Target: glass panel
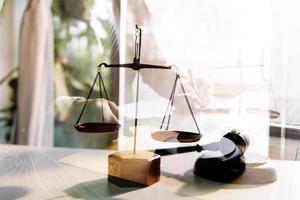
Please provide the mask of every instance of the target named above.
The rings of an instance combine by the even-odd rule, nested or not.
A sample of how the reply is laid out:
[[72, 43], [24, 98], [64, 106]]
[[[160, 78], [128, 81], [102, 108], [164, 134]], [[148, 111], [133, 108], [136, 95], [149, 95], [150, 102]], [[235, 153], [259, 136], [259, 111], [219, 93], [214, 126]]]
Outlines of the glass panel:
[[[198, 123], [204, 136], [199, 143], [206, 143], [217, 140], [230, 130], [237, 129], [248, 134], [252, 143], [249, 151], [268, 155], [269, 133], [269, 116], [265, 112], [253, 113], [256, 108], [264, 111], [269, 109], [269, 99], [270, 93], [268, 89], [269, 67], [267, 60], [270, 31], [270, 8], [267, 1], [242, 2], [236, 1], [231, 3], [206, 1], [174, 1], [144, 1], [128, 1], [127, 12], [126, 33], [126, 60], [131, 63], [134, 53], [134, 30], [135, 24], [140, 25], [143, 31], [142, 43], [141, 62], [150, 64], [163, 65], [167, 66], [171, 64], [177, 65]], [[173, 144], [158, 142], [151, 139], [151, 132], [158, 129], [162, 118], [162, 112], [166, 107], [166, 103], [171, 91], [175, 73], [174, 71], [168, 71], [142, 70], [141, 75], [140, 100], [150, 100], [147, 105], [141, 105], [140, 115], [161, 115], [158, 121], [148, 119], [144, 126], [139, 127], [139, 149], [162, 148]], [[179, 86], [176, 91], [175, 106], [171, 120], [172, 128], [197, 132], [182, 93]], [[125, 73], [125, 102], [130, 104], [134, 103], [135, 95], [136, 73], [132, 71]], [[125, 149], [132, 149], [131, 139], [125, 130], [124, 145]], [[125, 123], [126, 128], [134, 123]], [[251, 114], [248, 108], [253, 108]], [[190, 144], [175, 144], [177, 146]], [[162, 108], [157, 110], [153, 108]]]

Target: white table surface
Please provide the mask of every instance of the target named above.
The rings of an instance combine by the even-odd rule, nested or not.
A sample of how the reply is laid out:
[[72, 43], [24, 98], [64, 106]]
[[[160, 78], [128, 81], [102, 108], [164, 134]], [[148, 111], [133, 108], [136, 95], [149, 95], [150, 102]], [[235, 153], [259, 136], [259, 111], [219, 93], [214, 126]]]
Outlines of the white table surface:
[[[272, 160], [266, 165], [255, 168], [247, 169], [243, 176], [240, 180], [233, 184], [217, 183], [200, 178], [194, 175], [192, 170], [194, 161], [197, 157], [197, 153], [189, 153], [172, 156], [162, 157], [161, 170], [161, 178], [160, 182], [145, 188], [121, 188], [107, 182], [106, 168], [107, 164], [106, 157], [112, 151], [98, 150], [70, 149], [58, 148], [43, 148], [8, 145], [0, 145], [0, 200], [25, 199], [125, 199], [228, 199], [232, 200], [237, 199], [300, 199], [300, 162], [294, 161], [288, 161]], [[272, 166], [277, 171], [277, 181], [268, 183], [268, 169], [272, 169]]]

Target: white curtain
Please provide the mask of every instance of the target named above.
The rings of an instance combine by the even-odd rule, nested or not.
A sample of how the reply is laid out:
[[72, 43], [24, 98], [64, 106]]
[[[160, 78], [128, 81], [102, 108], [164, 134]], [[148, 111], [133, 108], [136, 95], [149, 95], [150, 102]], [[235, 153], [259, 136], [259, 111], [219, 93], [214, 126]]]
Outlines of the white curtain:
[[272, 0], [272, 32], [271, 55], [271, 64], [272, 68], [271, 73], [272, 78], [276, 96], [280, 98], [300, 98], [300, 88], [299, 79], [300, 67], [299, 69], [300, 59], [299, 55], [300, 49], [300, 16], [299, 12], [300, 6], [300, 2], [297, 0]]
[[52, 21], [49, 4], [48, 0], [30, 0], [28, 6], [23, 17], [20, 39], [19, 70], [18, 97], [17, 110], [18, 108], [18, 118], [16, 142], [19, 144], [24, 144], [42, 146], [52, 146], [53, 142], [53, 129], [54, 125], [53, 106], [53, 75], [54, 59]]
[[1, 11], [4, 0], [0, 0], [0, 11]]

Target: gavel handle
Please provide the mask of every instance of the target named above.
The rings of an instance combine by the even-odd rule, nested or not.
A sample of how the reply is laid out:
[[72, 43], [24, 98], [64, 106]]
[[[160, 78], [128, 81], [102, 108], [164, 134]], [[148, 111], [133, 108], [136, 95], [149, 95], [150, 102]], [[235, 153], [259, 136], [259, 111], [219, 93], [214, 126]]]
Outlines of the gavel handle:
[[178, 147], [174, 148], [160, 149], [155, 150], [154, 152], [159, 155], [164, 156], [177, 154], [184, 153], [193, 152], [195, 151], [200, 152], [204, 149], [203, 147], [205, 146], [201, 146], [198, 144], [194, 146]]

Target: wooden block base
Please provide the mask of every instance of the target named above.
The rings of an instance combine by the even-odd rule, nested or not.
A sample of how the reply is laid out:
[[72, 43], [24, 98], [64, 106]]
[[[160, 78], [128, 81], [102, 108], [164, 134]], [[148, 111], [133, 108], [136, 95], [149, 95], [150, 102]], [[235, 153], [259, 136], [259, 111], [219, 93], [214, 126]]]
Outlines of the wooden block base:
[[135, 154], [130, 151], [120, 151], [122, 152], [117, 152], [108, 156], [108, 179], [110, 182], [120, 186], [127, 186], [125, 187], [132, 186], [134, 187], [139, 186], [148, 186], [153, 184], [159, 181], [160, 177], [160, 156], [152, 152], [146, 151], [140, 151]]

